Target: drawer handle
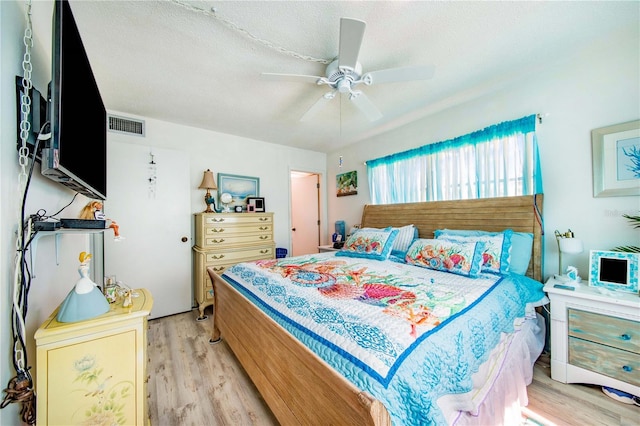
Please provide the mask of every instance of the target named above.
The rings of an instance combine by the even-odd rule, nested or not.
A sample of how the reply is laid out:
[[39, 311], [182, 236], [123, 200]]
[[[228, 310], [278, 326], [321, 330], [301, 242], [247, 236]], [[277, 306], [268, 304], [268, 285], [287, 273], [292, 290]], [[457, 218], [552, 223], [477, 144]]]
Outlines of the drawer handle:
[[626, 372], [630, 372], [634, 369], [631, 367], [626, 365], [621, 368]]
[[225, 239], [213, 239], [212, 242], [215, 243], [221, 243], [225, 241]]
[[259, 238], [262, 240], [268, 239], [270, 237], [266, 236], [260, 236]]
[[627, 340], [631, 340], [631, 336], [625, 333], [620, 336], [622, 340], [629, 341]]
[[263, 249], [265, 250], [261, 250], [260, 253], [263, 254], [269, 253], [271, 251], [268, 249]]
[[220, 233], [225, 231], [225, 228], [214, 228], [211, 230], [215, 233]]
[[226, 268], [224, 267], [217, 267], [212, 269], [216, 272], [222, 271]]
[[226, 220], [223, 218], [212, 218], [212, 221], [215, 222], [223, 222]]
[[260, 217], [259, 220], [262, 221], [267, 221], [270, 219], [267, 217]]
[[215, 259], [221, 259], [225, 257], [225, 255], [213, 255], [211, 256]]
[[261, 226], [263, 227], [259, 227], [259, 230], [267, 230], [270, 228], [266, 226]]

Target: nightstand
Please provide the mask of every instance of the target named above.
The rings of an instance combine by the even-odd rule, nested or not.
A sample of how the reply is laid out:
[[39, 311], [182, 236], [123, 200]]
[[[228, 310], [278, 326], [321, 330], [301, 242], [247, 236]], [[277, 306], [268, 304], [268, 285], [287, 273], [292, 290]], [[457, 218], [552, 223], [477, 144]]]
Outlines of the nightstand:
[[640, 298], [638, 294], [608, 291], [582, 283], [573, 291], [553, 286], [562, 283], [552, 278], [547, 281], [544, 290], [548, 295], [551, 305], [551, 379], [564, 383], [583, 383], [611, 387], [635, 395], [640, 395]]
[[334, 252], [340, 250], [338, 249], [333, 248], [333, 245], [320, 245], [322, 246], [318, 246], [318, 249], [319, 253], [328, 252]]
[[137, 297], [132, 298], [133, 306], [125, 308], [121, 298], [111, 305], [109, 312], [89, 320], [70, 323], [57, 322], [57, 308], [35, 333], [36, 355], [37, 425], [110, 424], [149, 425], [148, 403], [147, 340], [148, 317], [154, 304], [151, 293], [145, 289], [136, 289]]

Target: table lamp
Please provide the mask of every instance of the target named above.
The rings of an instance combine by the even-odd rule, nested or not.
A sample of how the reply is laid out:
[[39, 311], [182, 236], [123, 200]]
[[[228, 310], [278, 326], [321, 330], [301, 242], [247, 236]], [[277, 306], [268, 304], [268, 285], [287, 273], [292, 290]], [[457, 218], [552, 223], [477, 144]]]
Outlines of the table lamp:
[[[207, 191], [204, 198], [207, 208], [203, 213], [215, 213], [215, 202], [214, 198], [211, 194], [210, 190], [217, 190], [217, 186], [212, 172], [208, 168], [204, 173], [203, 179], [198, 189], [206, 189]], [[211, 205], [214, 205], [213, 209], [212, 210]]]
[[575, 238], [574, 233], [569, 229], [566, 233], [561, 233], [556, 230], [555, 235], [557, 240], [559, 252], [559, 275], [562, 275], [562, 254], [577, 254], [583, 252], [583, 242], [579, 239]]

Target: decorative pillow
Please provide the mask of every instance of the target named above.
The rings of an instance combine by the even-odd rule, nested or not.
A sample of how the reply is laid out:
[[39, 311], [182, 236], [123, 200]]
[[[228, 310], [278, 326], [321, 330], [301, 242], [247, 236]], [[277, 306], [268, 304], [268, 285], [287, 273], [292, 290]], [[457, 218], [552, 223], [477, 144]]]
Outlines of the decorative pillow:
[[448, 272], [470, 277], [475, 277], [480, 273], [484, 248], [484, 243], [479, 241], [457, 242], [444, 239], [416, 239], [409, 248], [405, 257], [406, 263], [421, 267]]
[[392, 249], [394, 240], [397, 237], [399, 230], [390, 228], [383, 229], [365, 228], [358, 230], [347, 239], [342, 249], [336, 252], [335, 256], [359, 257], [380, 260], [384, 260], [388, 259]]
[[406, 252], [414, 239], [418, 238], [418, 229], [412, 224], [397, 228], [391, 228], [394, 229], [398, 229], [399, 232], [398, 235], [394, 241], [391, 254], [400, 257], [404, 259]]
[[446, 239], [454, 241], [477, 241], [484, 242], [485, 246], [483, 254], [482, 272], [499, 273], [503, 274], [509, 272], [511, 245], [511, 240], [513, 232], [510, 228], [500, 232], [470, 231], [444, 230], [436, 230], [434, 233], [437, 239]]
[[533, 233], [514, 232], [511, 239], [512, 244], [510, 261], [509, 272], [521, 275], [525, 275], [529, 265], [532, 253], [533, 239]]

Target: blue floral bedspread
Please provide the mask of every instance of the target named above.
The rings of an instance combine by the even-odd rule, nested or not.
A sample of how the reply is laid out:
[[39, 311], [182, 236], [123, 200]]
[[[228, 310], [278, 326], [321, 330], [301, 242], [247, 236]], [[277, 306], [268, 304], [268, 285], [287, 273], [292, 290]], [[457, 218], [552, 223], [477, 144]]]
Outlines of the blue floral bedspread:
[[523, 276], [483, 274], [475, 279], [395, 262], [343, 257], [335, 257], [332, 253], [242, 263], [229, 268], [222, 277], [359, 388], [367, 391], [384, 403], [396, 425], [446, 424], [436, 402], [444, 394], [469, 392], [472, 388], [471, 376], [486, 359], [502, 333], [513, 331], [514, 319], [525, 316], [525, 305], [543, 299], [542, 284]]

